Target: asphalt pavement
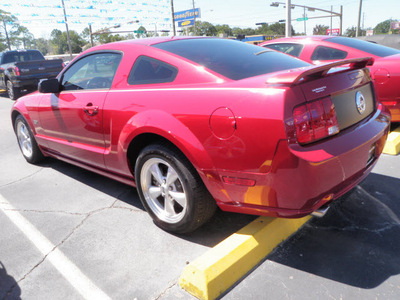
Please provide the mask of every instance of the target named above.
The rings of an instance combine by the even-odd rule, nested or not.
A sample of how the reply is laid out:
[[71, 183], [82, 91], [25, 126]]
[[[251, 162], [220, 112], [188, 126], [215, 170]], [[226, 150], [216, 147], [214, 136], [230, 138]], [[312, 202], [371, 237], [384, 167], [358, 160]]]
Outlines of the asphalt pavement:
[[[134, 188], [50, 158], [38, 166], [28, 164], [21, 155], [10, 123], [10, 111], [13, 101], [0, 94], [0, 167], [0, 299], [81, 299], [85, 298], [110, 299], [194, 299], [178, 286], [178, 279], [185, 266], [227, 237], [253, 220], [255, 216], [218, 212], [210, 222], [194, 233], [182, 236], [169, 234], [156, 227], [144, 210]], [[312, 220], [279, 247], [224, 295], [222, 299], [400, 299], [400, 162], [400, 156], [383, 155], [374, 170], [359, 186], [336, 202], [324, 218]]]

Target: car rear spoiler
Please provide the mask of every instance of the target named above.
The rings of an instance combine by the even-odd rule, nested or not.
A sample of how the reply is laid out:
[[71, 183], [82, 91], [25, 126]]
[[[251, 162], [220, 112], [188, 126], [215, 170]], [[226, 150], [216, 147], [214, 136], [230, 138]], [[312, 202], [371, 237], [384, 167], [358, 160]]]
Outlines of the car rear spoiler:
[[280, 72], [277, 75], [267, 79], [266, 83], [273, 84], [281, 84], [293, 86], [313, 79], [320, 78], [327, 76], [330, 70], [337, 67], [341, 66], [346, 69], [340, 71], [346, 71], [360, 69], [373, 65], [374, 61], [373, 57], [365, 57], [363, 58], [358, 58], [343, 60], [335, 62], [325, 64], [313, 67], [307, 67], [305, 71], [297, 71], [293, 70]]

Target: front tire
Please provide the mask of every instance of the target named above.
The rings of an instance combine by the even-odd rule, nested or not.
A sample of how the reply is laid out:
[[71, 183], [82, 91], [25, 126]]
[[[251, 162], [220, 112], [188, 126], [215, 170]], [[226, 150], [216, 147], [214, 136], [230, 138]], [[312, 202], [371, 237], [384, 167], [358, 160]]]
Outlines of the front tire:
[[31, 129], [25, 119], [20, 115], [16, 119], [14, 124], [14, 128], [16, 136], [17, 136], [18, 144], [23, 155], [27, 162], [34, 164], [39, 162], [45, 158], [38, 146]]
[[136, 161], [135, 174], [138, 192], [141, 200], [147, 211], [153, 219], [156, 225], [167, 231], [177, 233], [185, 233], [192, 232], [209, 220], [214, 213], [216, 208], [215, 200], [211, 196], [194, 168], [184, 155], [177, 151], [165, 145], [150, 145], [142, 151]]
[[7, 91], [8, 95], [11, 100], [16, 100], [21, 96], [21, 92], [17, 87], [16, 89], [11, 81], [12, 80], [8, 80], [6, 86], [7, 84]]

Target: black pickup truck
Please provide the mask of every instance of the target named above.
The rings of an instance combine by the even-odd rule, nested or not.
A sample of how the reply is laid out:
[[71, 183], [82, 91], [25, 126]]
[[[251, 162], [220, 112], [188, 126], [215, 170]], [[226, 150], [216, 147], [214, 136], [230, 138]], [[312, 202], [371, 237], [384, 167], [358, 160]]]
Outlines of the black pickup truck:
[[42, 79], [46, 79], [55, 78], [64, 66], [62, 59], [46, 60], [40, 51], [36, 50], [17, 50], [15, 51], [6, 51], [0, 53], [0, 89], [6, 90], [10, 99], [15, 100], [21, 95], [21, 91], [24, 90], [32, 91], [37, 89], [38, 82]]

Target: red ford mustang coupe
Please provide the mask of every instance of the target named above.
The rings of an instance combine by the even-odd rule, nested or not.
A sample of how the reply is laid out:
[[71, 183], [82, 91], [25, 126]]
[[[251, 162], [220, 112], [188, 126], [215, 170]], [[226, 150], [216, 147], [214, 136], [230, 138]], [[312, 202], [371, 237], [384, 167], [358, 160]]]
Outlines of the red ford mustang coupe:
[[374, 63], [370, 68], [372, 77], [376, 82], [377, 94], [379, 101], [387, 107], [391, 114], [392, 122], [400, 122], [400, 50], [380, 45], [374, 43], [346, 37], [315, 36], [309, 37], [301, 37], [285, 38], [273, 40], [260, 44], [262, 46], [286, 53], [311, 63], [318, 64], [336, 61], [343, 59], [362, 57], [374, 57]]
[[44, 80], [39, 85], [39, 92], [20, 98], [12, 108], [12, 121], [23, 156], [29, 163], [35, 163], [47, 156], [54, 157], [136, 187], [142, 203], [157, 225], [168, 231], [180, 233], [193, 231], [212, 216], [217, 205], [226, 211], [283, 217], [300, 217], [314, 212], [354, 187], [371, 171], [382, 151], [388, 132], [390, 116], [376, 100], [368, 68], [369, 58], [347, 60], [321, 66], [315, 66], [281, 53], [240, 42], [213, 38], [174, 38], [146, 39], [107, 44], [92, 48], [77, 57], [54, 79]]

